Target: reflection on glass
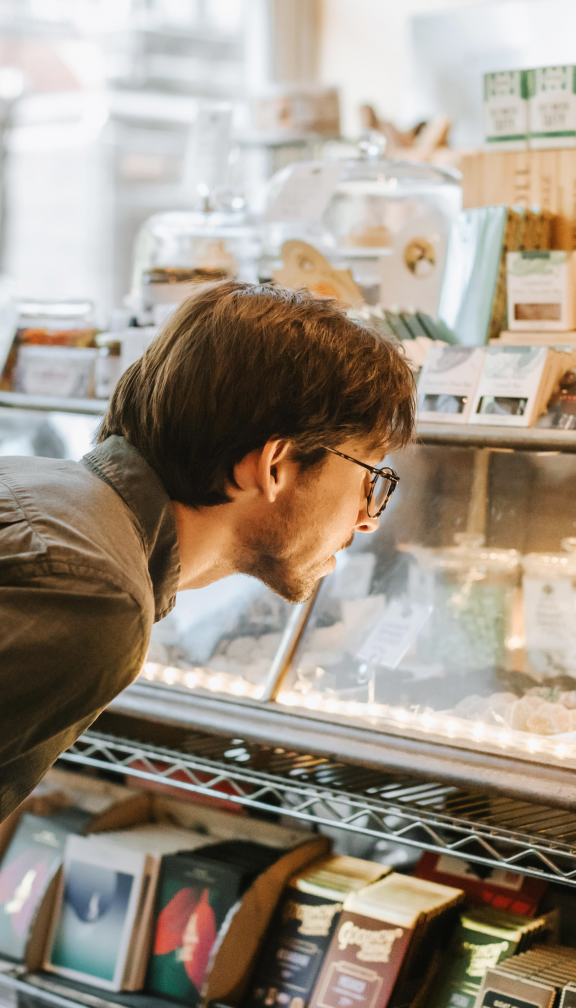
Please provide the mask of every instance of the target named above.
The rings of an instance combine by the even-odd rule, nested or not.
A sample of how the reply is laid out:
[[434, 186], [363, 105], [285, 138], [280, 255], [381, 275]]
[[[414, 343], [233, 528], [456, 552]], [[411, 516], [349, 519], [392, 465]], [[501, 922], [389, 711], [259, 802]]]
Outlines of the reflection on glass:
[[141, 674], [144, 678], [189, 688], [203, 687], [214, 691], [255, 698], [262, 696], [263, 686], [281, 642], [282, 636], [294, 607], [276, 595], [254, 578], [238, 574], [203, 588], [178, 593], [175, 607], [170, 614], [154, 626], [146, 663]]
[[482, 749], [517, 750], [555, 761], [576, 761], [576, 539], [570, 535], [576, 528], [575, 457], [568, 455], [419, 446], [392, 461], [402, 477], [400, 486], [374, 536], [359, 536], [349, 551], [339, 557], [336, 571], [325, 580], [279, 698], [280, 703], [369, 722], [370, 726], [412, 735], [428, 734]]

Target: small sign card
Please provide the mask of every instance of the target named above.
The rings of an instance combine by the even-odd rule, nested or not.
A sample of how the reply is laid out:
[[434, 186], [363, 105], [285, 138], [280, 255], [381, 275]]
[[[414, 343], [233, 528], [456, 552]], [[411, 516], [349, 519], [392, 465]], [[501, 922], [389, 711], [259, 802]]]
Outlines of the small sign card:
[[405, 598], [394, 598], [387, 605], [382, 616], [357, 653], [357, 658], [368, 663], [383, 665], [392, 669], [396, 668], [409, 649], [430, 616], [434, 606], [419, 603], [415, 603]]

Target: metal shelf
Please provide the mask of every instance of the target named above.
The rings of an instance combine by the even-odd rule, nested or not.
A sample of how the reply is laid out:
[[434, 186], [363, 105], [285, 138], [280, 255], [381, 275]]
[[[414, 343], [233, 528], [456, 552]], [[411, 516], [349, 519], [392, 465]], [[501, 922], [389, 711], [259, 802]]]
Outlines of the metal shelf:
[[283, 812], [300, 820], [463, 858], [467, 860], [576, 886], [576, 812], [440, 782], [345, 763], [340, 760], [299, 752], [270, 743], [251, 742], [241, 738], [217, 736], [197, 731], [184, 735], [178, 751], [88, 730], [61, 758], [65, 761], [124, 774], [144, 780], [167, 783], [182, 790], [212, 796], [266, 812]]
[[37, 396], [32, 396], [21, 393], [2, 391], [0, 395], [0, 406], [21, 409], [26, 409], [45, 412], [63, 412], [96, 415], [104, 414], [108, 406], [108, 399], [83, 399]]
[[124, 992], [113, 992], [94, 986], [79, 983], [57, 975], [42, 973], [31, 973], [22, 965], [0, 961], [0, 1004], [5, 1008], [36, 1008], [39, 1004], [56, 1005], [60, 1008], [77, 1008], [80, 1004], [88, 1008], [172, 1008], [174, 1003], [140, 991], [132, 993]]
[[490, 425], [450, 424], [419, 422], [417, 426], [417, 440], [425, 444], [467, 447], [488, 447], [513, 450], [546, 451], [576, 453], [576, 430], [565, 430], [539, 427], [525, 428], [499, 427]]
[[[465, 425], [419, 422], [417, 426], [416, 441], [426, 444], [456, 446], [488, 447], [537, 451], [548, 451], [576, 453], [576, 430], [563, 430], [547, 428], [514, 428], [485, 425]], [[54, 411], [97, 415], [104, 414], [108, 405], [108, 400], [98, 399], [76, 399], [33, 396], [4, 390], [0, 395], [0, 406], [39, 411]]]

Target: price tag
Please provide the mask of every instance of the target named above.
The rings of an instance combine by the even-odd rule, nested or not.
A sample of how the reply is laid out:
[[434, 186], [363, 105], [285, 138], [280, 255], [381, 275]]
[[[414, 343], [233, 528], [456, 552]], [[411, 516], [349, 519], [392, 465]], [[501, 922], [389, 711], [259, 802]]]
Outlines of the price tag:
[[433, 606], [396, 598], [388, 604], [381, 618], [360, 649], [357, 653], [357, 658], [364, 662], [380, 664], [392, 669], [396, 668], [411, 646], [433, 611]]
[[320, 220], [336, 188], [343, 167], [338, 163], [296, 163], [282, 188], [268, 209], [265, 216], [266, 222], [316, 222]]

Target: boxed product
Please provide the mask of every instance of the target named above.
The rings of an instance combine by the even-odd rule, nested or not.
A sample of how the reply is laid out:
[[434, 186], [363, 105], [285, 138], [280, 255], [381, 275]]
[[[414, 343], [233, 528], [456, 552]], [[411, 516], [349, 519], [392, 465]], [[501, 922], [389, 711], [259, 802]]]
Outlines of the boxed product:
[[455, 423], [467, 423], [471, 408], [473, 396], [481, 373], [485, 351], [484, 347], [448, 346], [433, 343], [429, 348], [418, 382], [418, 415], [420, 420], [432, 420]]
[[142, 850], [132, 849], [101, 836], [82, 837], [70, 836], [66, 843], [62, 878], [56, 899], [44, 965], [45, 969], [75, 980], [112, 990], [133, 990], [137, 988], [143, 965], [138, 954], [143, 948], [143, 935], [149, 934], [149, 922], [152, 909], [146, 898], [155, 870], [154, 858]]
[[29, 969], [37, 968], [42, 960], [43, 944], [53, 902], [59, 869], [63, 861], [65, 844], [69, 833], [83, 833], [90, 819], [90, 814], [79, 809], [70, 808], [49, 817], [26, 813], [21, 817], [0, 865], [0, 955], [11, 959], [24, 960]]
[[571, 365], [571, 356], [547, 347], [490, 346], [486, 350], [483, 368], [473, 400], [469, 423], [528, 427], [534, 424], [540, 414], [545, 412], [547, 404], [559, 378]]
[[202, 1001], [222, 1001], [233, 1006], [241, 1003], [271, 918], [283, 889], [291, 875], [330, 850], [326, 836], [300, 839], [290, 850], [267, 847], [250, 841], [227, 841], [212, 845], [192, 854], [182, 854], [163, 859], [158, 886], [153, 949], [148, 972], [147, 988], [153, 993], [170, 996], [195, 1005]]
[[496, 999], [504, 1001], [503, 1008], [530, 1008], [534, 1005], [540, 1008], [572, 1008], [576, 991], [576, 949], [556, 945], [551, 946], [537, 945], [528, 952], [514, 956], [497, 967], [487, 971], [474, 1008], [496, 1008]]
[[540, 68], [528, 71], [530, 134], [529, 142], [531, 149], [576, 147], [576, 67], [571, 65]]
[[349, 893], [362, 888], [388, 873], [389, 869], [382, 865], [344, 856], [334, 856], [317, 862], [291, 879], [281, 898], [274, 916], [243, 1008], [269, 1008], [274, 1004], [283, 1005], [295, 1000], [300, 1008], [307, 1005], [339, 918], [344, 898]]
[[529, 128], [528, 113], [528, 84], [526, 71], [517, 70], [504, 72], [489, 73], [484, 75], [484, 109], [485, 141], [490, 150], [518, 150], [527, 149]]
[[492, 907], [480, 907], [462, 913], [445, 958], [444, 965], [435, 985], [434, 996], [431, 1000], [429, 1008], [473, 1008], [486, 971], [518, 952], [522, 951], [542, 934], [546, 926], [545, 917], [531, 918], [496, 910]]
[[410, 1003], [418, 992], [441, 945], [452, 916], [450, 912], [462, 901], [462, 890], [392, 873], [382, 880], [348, 895], [310, 1001], [311, 1008], [340, 1008], [351, 1003], [358, 1008], [383, 1008]]
[[28, 345], [19, 347], [14, 382], [14, 391], [36, 396], [46, 396], [68, 398], [86, 398], [94, 395], [94, 369], [98, 350], [94, 348], [71, 346], [47, 346]]
[[106, 832], [101, 836], [105, 840], [120, 844], [132, 850], [143, 852], [149, 856], [148, 870], [149, 876], [139, 913], [147, 925], [138, 929], [138, 939], [133, 948], [133, 956], [135, 967], [131, 982], [131, 989], [139, 990], [144, 984], [152, 936], [153, 916], [158, 878], [162, 857], [182, 851], [189, 851], [205, 846], [210, 843], [209, 837], [186, 829], [165, 824], [148, 823], [131, 829]]
[[278, 851], [247, 841], [230, 841], [210, 846], [197, 853], [184, 853], [163, 859], [158, 888], [153, 950], [148, 973], [147, 987], [150, 992], [162, 996], [176, 997], [186, 1003], [199, 1004], [211, 955], [219, 934], [228, 916], [260, 870], [270, 866], [280, 855]]
[[558, 987], [552, 982], [533, 981], [527, 978], [514, 976], [498, 969], [494, 969], [487, 972], [475, 1003], [475, 1008], [495, 1008], [495, 1004], [502, 1008], [554, 1008], [558, 993]]
[[513, 331], [554, 331], [563, 332], [576, 329], [576, 254], [572, 252], [539, 250], [531, 251], [508, 252], [507, 260], [508, 330]]
[[446, 885], [457, 886], [463, 890], [468, 904], [476, 905], [489, 904], [501, 910], [506, 910], [511, 913], [528, 916], [535, 916], [548, 884], [543, 880], [509, 871], [505, 868], [479, 869], [475, 864], [448, 854], [438, 854], [427, 851], [421, 855], [412, 875]]

